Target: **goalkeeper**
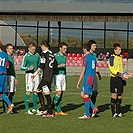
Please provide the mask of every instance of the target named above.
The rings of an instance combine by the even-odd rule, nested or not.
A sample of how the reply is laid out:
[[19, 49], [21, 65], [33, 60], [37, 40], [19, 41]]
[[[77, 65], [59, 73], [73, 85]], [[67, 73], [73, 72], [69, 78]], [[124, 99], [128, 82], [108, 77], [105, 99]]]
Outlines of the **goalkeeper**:
[[130, 77], [128, 74], [124, 73], [123, 72], [122, 57], [120, 55], [121, 51], [121, 47], [120, 44], [117, 43], [113, 45], [114, 53], [115, 54], [111, 55], [109, 60], [108, 63], [109, 68], [110, 72], [110, 77], [111, 75], [110, 81], [110, 85], [111, 101], [110, 100], [111, 107], [112, 117], [121, 117], [122, 115], [121, 110], [120, 106], [121, 108], [122, 98], [123, 90], [123, 86], [127, 85], [126, 84], [126, 80]]

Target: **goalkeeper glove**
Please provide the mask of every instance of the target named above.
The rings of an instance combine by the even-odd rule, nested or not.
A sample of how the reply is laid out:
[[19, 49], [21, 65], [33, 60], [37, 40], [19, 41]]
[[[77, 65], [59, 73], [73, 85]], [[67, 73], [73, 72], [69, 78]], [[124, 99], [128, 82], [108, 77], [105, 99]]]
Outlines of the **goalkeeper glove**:
[[117, 72], [119, 73], [116, 74], [124, 80], [125, 80], [129, 79], [124, 75], [129, 74], [127, 72], [121, 73]]

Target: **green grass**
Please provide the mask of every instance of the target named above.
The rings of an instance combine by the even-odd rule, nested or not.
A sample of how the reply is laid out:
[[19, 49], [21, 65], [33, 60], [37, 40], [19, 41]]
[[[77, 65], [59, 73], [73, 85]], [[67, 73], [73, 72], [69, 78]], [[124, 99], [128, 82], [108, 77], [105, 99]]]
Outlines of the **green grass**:
[[[24, 75], [18, 75], [19, 84], [17, 86], [17, 91], [15, 97], [15, 104], [18, 110], [19, 110], [19, 114], [13, 114], [7, 115], [6, 113], [2, 113], [2, 104], [0, 101], [0, 133], [59, 133], [57, 132], [64, 133], [100, 133], [98, 132], [104, 133], [102, 132], [109, 133], [125, 133], [129, 132], [129, 133], [133, 132], [133, 122], [132, 118], [133, 118], [132, 114], [133, 106], [132, 108], [133, 99], [132, 84], [133, 80], [132, 79], [128, 80], [128, 85], [125, 87], [123, 96], [122, 105], [122, 112], [124, 116], [120, 118], [112, 118], [111, 115], [110, 107], [109, 103], [110, 101], [109, 82], [109, 78], [107, 78], [103, 77], [103, 78], [99, 83], [99, 94], [97, 98], [96, 106], [98, 106], [99, 110], [99, 116], [101, 117], [93, 118], [92, 118], [88, 120], [80, 120], [76, 117], [83, 115], [84, 105], [83, 106], [83, 101], [80, 96], [80, 90], [76, 90], [76, 85], [78, 78], [78, 76], [68, 76], [67, 79], [67, 89], [65, 93], [64, 94], [63, 99], [62, 110], [67, 112], [69, 116], [56, 116], [53, 118], [45, 118], [34, 115], [27, 115], [24, 113], [25, 111], [23, 99], [24, 99], [25, 90]], [[32, 110], [32, 97], [30, 97], [30, 104]], [[56, 92], [52, 92], [52, 97], [55, 93]], [[52, 84], [52, 88], [54, 91], [54, 88]], [[37, 105], [40, 107], [40, 104]]]

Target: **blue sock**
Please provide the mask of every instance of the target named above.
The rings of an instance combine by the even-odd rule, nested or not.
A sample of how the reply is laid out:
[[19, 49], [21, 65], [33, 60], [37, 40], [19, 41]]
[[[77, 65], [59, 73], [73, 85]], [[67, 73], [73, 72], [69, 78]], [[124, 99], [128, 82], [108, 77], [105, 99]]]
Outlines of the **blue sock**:
[[85, 114], [86, 116], [90, 116], [91, 115], [90, 112], [90, 104], [91, 106], [89, 97], [85, 98], [84, 97], [84, 102], [85, 110]]
[[9, 105], [7, 106], [11, 105], [11, 103], [7, 95], [6, 94], [2, 94], [0, 97]]

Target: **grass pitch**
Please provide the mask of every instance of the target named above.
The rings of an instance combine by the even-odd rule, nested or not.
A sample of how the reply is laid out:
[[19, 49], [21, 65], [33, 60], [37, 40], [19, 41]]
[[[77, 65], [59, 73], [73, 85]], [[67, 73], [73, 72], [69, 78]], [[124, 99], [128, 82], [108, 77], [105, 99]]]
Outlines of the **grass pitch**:
[[[56, 116], [53, 118], [44, 118], [39, 116], [33, 115], [26, 115], [25, 112], [25, 108], [23, 99], [24, 99], [25, 92], [25, 88], [24, 75], [18, 75], [19, 84], [17, 86], [17, 92], [16, 92], [14, 100], [15, 100], [15, 105], [19, 112], [18, 114], [13, 114], [7, 115], [6, 113], [2, 113], [3, 110], [2, 106], [2, 102], [0, 102], [0, 133], [60, 133], [75, 133], [73, 132], [80, 133], [129, 133], [133, 132], [133, 106], [132, 108], [133, 100], [133, 80], [131, 79], [127, 81], [127, 85], [124, 90], [123, 98], [122, 103], [122, 112], [124, 116], [120, 118], [111, 118], [110, 103], [109, 105], [110, 100], [109, 83], [109, 78], [103, 77], [103, 78], [99, 83], [99, 93], [97, 99], [96, 105], [99, 109], [99, 117], [88, 119], [90, 120], [79, 120], [78, 117], [79, 116], [83, 115], [84, 107], [83, 101], [80, 96], [80, 90], [76, 89], [76, 85], [78, 78], [78, 76], [68, 76], [67, 79], [67, 89], [63, 96], [63, 99], [62, 110], [68, 113], [68, 116]], [[31, 94], [30, 101], [30, 107], [32, 110], [32, 96]], [[53, 91], [51, 94], [53, 98], [53, 95], [56, 93]], [[52, 89], [54, 90], [54, 86], [52, 84]], [[38, 107], [40, 107], [40, 105], [38, 102]]]

